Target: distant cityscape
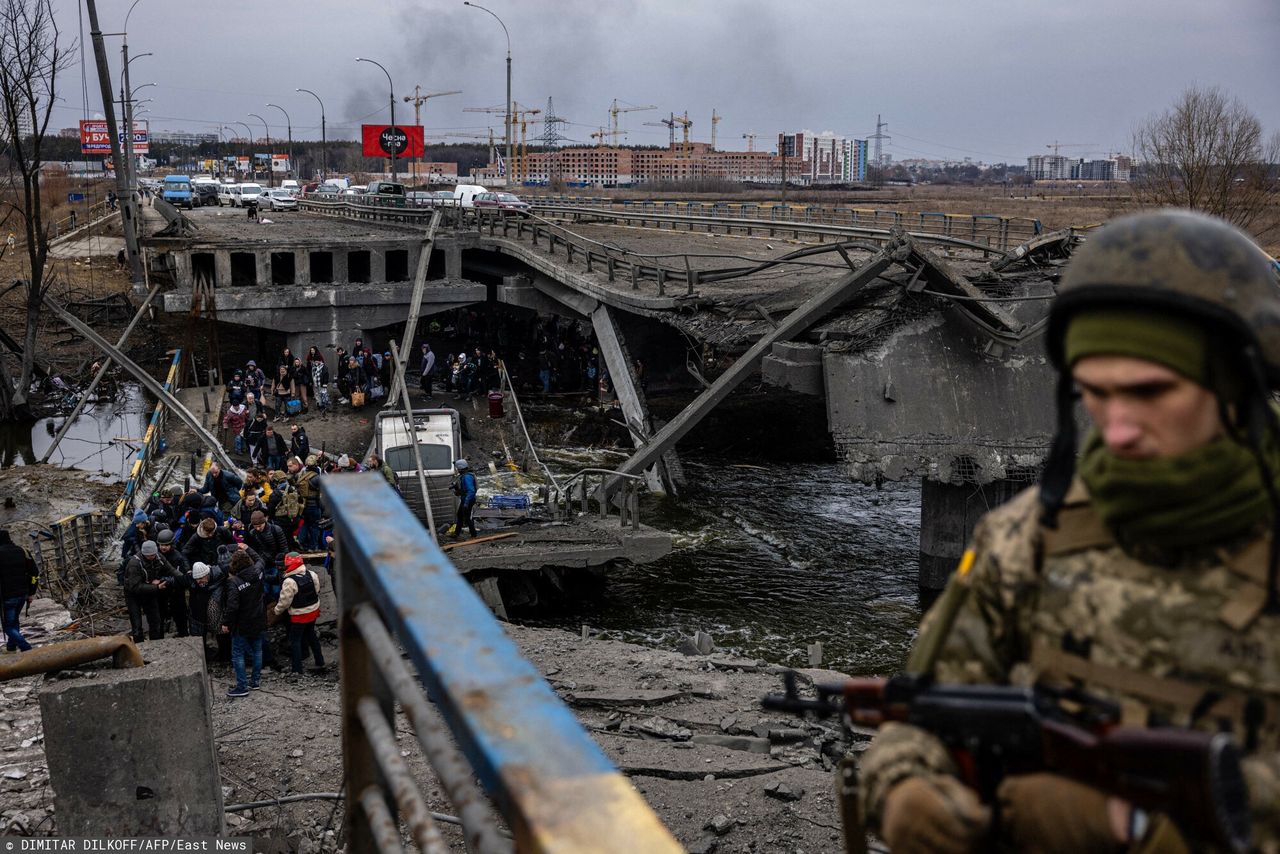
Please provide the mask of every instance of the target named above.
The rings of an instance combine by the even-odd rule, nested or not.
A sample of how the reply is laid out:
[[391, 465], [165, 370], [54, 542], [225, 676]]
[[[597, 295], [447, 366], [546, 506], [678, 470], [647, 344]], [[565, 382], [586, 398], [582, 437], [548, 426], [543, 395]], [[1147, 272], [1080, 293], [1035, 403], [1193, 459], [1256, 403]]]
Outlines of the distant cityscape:
[[[501, 182], [509, 167], [516, 182], [539, 186], [561, 181], [571, 185], [613, 187], [658, 182], [713, 180], [747, 183], [778, 183], [782, 180], [799, 185], [850, 184], [889, 180], [913, 180], [928, 173], [946, 170], [998, 171], [1004, 180], [1129, 182], [1133, 173], [1133, 159], [1116, 153], [1104, 159], [1074, 158], [1058, 154], [1028, 155], [1026, 164], [986, 163], [967, 157], [958, 159], [907, 158], [895, 161], [889, 153], [875, 150], [880, 140], [805, 130], [779, 133], [771, 150], [756, 150], [757, 134], [745, 134], [747, 151], [720, 150], [705, 142], [672, 140], [668, 146], [605, 145], [556, 147], [517, 153], [512, 164], [502, 162], [498, 145], [492, 149], [489, 164], [471, 169], [471, 180]], [[152, 145], [194, 149], [203, 145], [245, 144], [241, 138], [224, 139], [215, 133], [155, 131], [149, 135]], [[456, 180], [456, 169], [438, 168], [446, 164], [433, 164], [436, 168], [419, 170], [437, 181], [447, 177]], [[59, 137], [76, 137], [79, 132], [76, 127], [60, 130]]]

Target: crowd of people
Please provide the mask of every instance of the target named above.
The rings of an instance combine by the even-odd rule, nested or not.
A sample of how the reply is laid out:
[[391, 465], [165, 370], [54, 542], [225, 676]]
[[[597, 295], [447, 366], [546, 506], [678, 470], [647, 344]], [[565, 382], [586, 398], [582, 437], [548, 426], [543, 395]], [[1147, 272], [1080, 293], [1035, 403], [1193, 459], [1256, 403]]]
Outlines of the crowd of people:
[[[243, 478], [213, 462], [200, 485], [170, 486], [152, 495], [144, 508], [136, 511], [124, 535], [118, 579], [124, 590], [133, 640], [162, 639], [169, 630], [179, 637], [215, 638], [217, 658], [231, 661], [236, 679], [227, 696], [240, 697], [259, 686], [262, 665], [282, 667], [272, 637], [276, 620], [285, 622], [289, 665], [293, 674], [303, 674], [303, 660], [309, 652], [315, 669], [323, 670], [325, 662], [314, 626], [319, 614], [320, 575], [306, 566], [306, 556], [321, 558], [330, 566], [333, 536], [323, 525], [324, 510], [318, 482], [324, 472], [362, 470], [350, 458], [311, 454], [304, 459], [288, 457], [281, 472], [251, 468]], [[381, 471], [383, 465], [373, 456], [365, 465]]]

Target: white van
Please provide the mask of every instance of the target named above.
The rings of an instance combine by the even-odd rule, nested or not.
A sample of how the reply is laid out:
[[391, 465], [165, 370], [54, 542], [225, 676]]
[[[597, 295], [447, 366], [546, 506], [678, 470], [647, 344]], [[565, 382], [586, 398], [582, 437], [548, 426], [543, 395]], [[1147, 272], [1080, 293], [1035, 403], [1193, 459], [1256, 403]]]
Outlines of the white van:
[[260, 184], [254, 183], [242, 183], [237, 185], [235, 193], [235, 206], [244, 207], [252, 199], [262, 194], [263, 190]]
[[232, 183], [225, 183], [218, 186], [218, 202], [219, 206], [227, 205], [234, 206], [235, 202], [235, 191], [239, 185]]
[[480, 185], [458, 184], [453, 191], [454, 198], [461, 207], [469, 208], [474, 206], [474, 198], [477, 194], [490, 192], [488, 189]]
[[[412, 413], [430, 496], [433, 518], [438, 530], [454, 521], [457, 500], [449, 488], [454, 475], [453, 462], [461, 456], [460, 420], [458, 412], [452, 409], [414, 409]], [[397, 475], [401, 494], [408, 506], [425, 525], [426, 516], [417, 479], [417, 465], [403, 410], [382, 410], [375, 417], [374, 443], [378, 455]]]

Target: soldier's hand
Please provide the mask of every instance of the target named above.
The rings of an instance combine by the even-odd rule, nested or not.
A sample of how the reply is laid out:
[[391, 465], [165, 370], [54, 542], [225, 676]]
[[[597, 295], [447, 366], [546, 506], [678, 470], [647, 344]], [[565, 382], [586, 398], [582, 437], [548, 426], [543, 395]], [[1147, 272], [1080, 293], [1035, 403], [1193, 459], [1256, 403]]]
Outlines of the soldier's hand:
[[1096, 852], [1123, 851], [1126, 847], [1128, 805], [1099, 790], [1054, 774], [1040, 773], [1006, 778], [1001, 784], [997, 793], [1002, 808], [1001, 822], [1005, 835], [1016, 850], [1041, 854], [1052, 854], [1085, 851]]
[[895, 785], [886, 796], [882, 824], [883, 838], [894, 854], [966, 854], [979, 848], [990, 822], [989, 810], [982, 805], [975, 793], [956, 779], [948, 777], [923, 778], [911, 777]]

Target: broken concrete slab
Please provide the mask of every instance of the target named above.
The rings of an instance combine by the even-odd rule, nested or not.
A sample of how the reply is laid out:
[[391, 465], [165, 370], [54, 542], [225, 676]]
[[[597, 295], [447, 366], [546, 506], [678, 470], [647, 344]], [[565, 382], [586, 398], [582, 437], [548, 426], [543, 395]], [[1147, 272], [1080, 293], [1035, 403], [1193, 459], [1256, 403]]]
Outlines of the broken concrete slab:
[[664, 741], [638, 739], [597, 732], [595, 738], [610, 760], [625, 774], [681, 780], [701, 780], [710, 774], [717, 780], [733, 779], [771, 773], [788, 768], [788, 764], [767, 756], [743, 751], [719, 749], [709, 745], [685, 742], [678, 745]]
[[93, 679], [61, 680], [45, 684], [40, 693], [46, 757], [54, 790], [59, 834], [72, 837], [214, 836], [223, 834], [223, 807], [204, 655], [198, 638], [178, 638], [146, 642], [142, 647], [145, 667], [97, 671]]
[[767, 785], [764, 789], [765, 795], [783, 801], [798, 801], [804, 794], [804, 789], [780, 781], [776, 781]]
[[637, 689], [606, 691], [575, 692], [569, 696], [570, 702], [576, 705], [607, 706], [643, 706], [664, 703], [679, 699], [684, 695], [681, 691], [661, 689]]
[[678, 741], [687, 741], [692, 735], [692, 731], [664, 718], [655, 716], [631, 724], [632, 729], [644, 735]]
[[710, 734], [700, 734], [692, 737], [691, 741], [696, 744], [712, 745], [734, 750], [767, 755], [770, 751], [771, 744], [767, 738], [756, 738], [741, 736]]

